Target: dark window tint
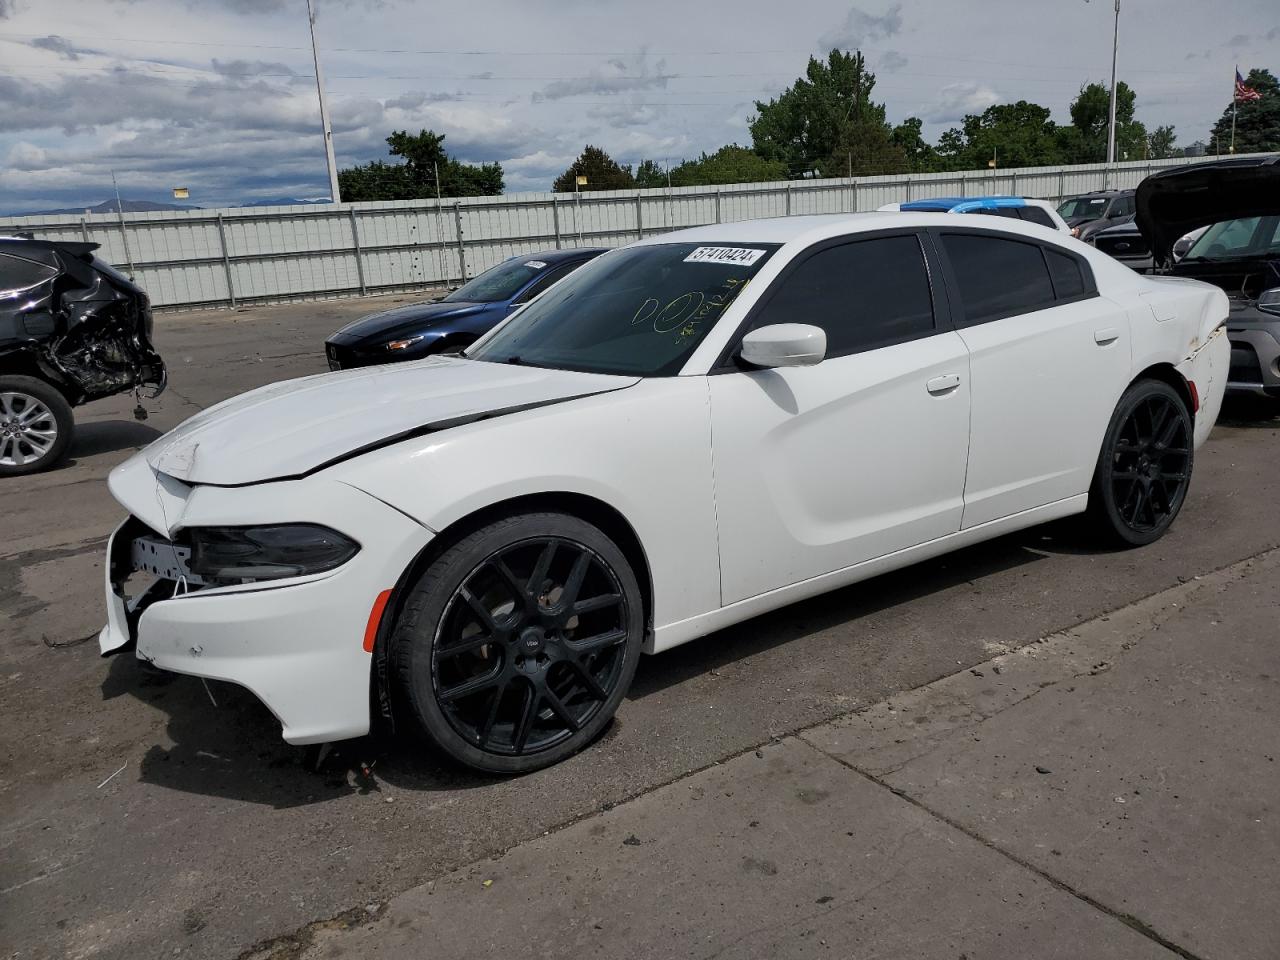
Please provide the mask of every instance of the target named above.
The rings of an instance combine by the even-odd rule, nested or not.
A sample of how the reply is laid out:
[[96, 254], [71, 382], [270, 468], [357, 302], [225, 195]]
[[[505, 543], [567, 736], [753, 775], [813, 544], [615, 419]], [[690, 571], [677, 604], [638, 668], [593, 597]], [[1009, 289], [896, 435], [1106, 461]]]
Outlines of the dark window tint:
[[1022, 217], [1026, 221], [1038, 224], [1052, 229], [1056, 229], [1057, 225], [1045, 210], [1036, 206], [1027, 206], [1020, 209]]
[[1074, 257], [1045, 248], [1044, 252], [1051, 274], [1056, 294], [1059, 299], [1072, 298], [1085, 293], [1087, 289], [1082, 268], [1079, 261]]
[[1108, 217], [1112, 218], [1116, 217], [1129, 216], [1135, 214], [1135, 202], [1133, 196], [1123, 196], [1116, 199], [1108, 213]]
[[0, 297], [9, 292], [24, 289], [45, 281], [58, 274], [54, 268], [13, 256], [0, 254]]
[[547, 271], [517, 297], [516, 303], [521, 304], [531, 300], [574, 269], [582, 265], [582, 261], [560, 266]]
[[956, 278], [967, 324], [973, 324], [1040, 309], [1052, 304], [1055, 295], [1039, 245], [989, 236], [942, 234], [942, 240]]
[[784, 277], [753, 324], [754, 328], [776, 323], [805, 323], [822, 327], [828, 335], [827, 357], [835, 357], [931, 334], [935, 330], [929, 279], [919, 241], [912, 235], [853, 242], [824, 249], [808, 257]]
[[979, 208], [968, 212], [977, 214], [1009, 218], [1014, 219], [1019, 219], [1019, 214], [1017, 208], [1007, 207], [997, 207], [993, 208]]

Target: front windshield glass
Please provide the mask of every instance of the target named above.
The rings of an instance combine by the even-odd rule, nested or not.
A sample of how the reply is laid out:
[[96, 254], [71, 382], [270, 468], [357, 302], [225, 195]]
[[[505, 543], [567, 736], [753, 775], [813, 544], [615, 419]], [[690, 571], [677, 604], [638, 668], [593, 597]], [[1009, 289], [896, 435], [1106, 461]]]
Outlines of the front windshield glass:
[[688, 242], [623, 248], [606, 253], [549, 289], [482, 344], [467, 351], [467, 357], [482, 361], [522, 364], [597, 373], [639, 376], [667, 376], [677, 374], [692, 352], [777, 248], [774, 244], [711, 245]]
[[1100, 218], [1105, 210], [1108, 198], [1102, 197], [1078, 197], [1064, 201], [1058, 208], [1058, 214], [1065, 219], [1094, 217], [1092, 218]]
[[1280, 217], [1253, 217], [1226, 221], [1212, 225], [1193, 243], [1183, 261], [1217, 261], [1280, 255]]
[[519, 258], [506, 261], [482, 273], [443, 299], [448, 302], [496, 302], [510, 300], [530, 281], [548, 268], [548, 264], [535, 258]]

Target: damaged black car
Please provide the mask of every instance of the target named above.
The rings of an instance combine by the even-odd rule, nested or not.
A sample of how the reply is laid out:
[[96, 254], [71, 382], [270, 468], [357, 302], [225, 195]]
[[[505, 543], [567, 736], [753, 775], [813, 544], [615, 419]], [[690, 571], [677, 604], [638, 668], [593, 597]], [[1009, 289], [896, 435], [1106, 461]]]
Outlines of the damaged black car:
[[53, 467], [66, 454], [74, 429], [72, 407], [113, 395], [132, 392], [137, 399], [157, 396], [165, 387], [167, 374], [163, 361], [151, 344], [152, 317], [148, 295], [128, 278], [92, 254], [99, 244], [0, 237], [0, 477], [33, 473]]
[[[1137, 223], [1161, 272], [1214, 284], [1226, 292], [1232, 306], [1226, 329], [1232, 347], [1228, 391], [1280, 398], [1280, 154], [1264, 157], [1229, 158], [1161, 171], [1146, 178], [1137, 189]], [[1202, 230], [1182, 257], [1174, 258], [1176, 241], [1195, 230]]]

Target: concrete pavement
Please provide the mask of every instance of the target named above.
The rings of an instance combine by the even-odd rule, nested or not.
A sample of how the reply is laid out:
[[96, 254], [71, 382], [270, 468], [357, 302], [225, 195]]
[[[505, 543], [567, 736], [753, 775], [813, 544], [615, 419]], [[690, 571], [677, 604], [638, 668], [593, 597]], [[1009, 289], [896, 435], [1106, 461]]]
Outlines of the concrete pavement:
[[928, 958], [1273, 958], [1280, 954], [1280, 764], [1280, 657], [1276, 630], [1280, 552], [1270, 552], [851, 715], [752, 750], [610, 810], [409, 891], [251, 954], [254, 960], [298, 956], [307, 960], [528, 957], [709, 958], [893, 957]]

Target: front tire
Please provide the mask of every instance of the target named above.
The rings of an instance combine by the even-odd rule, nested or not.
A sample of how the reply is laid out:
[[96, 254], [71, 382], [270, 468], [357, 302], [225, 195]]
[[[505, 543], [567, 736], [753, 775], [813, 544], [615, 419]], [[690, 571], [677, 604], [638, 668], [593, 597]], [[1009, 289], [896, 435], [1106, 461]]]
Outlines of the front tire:
[[417, 726], [445, 753], [460, 764], [488, 773], [525, 773], [557, 763], [588, 745], [608, 724], [630, 685], [641, 651], [644, 625], [643, 602], [635, 574], [621, 550], [599, 529], [574, 516], [549, 512], [515, 515], [480, 528], [443, 552], [410, 588], [391, 637], [391, 656], [403, 706]]
[[1193, 468], [1193, 422], [1184, 400], [1174, 388], [1159, 380], [1140, 380], [1128, 388], [1117, 406], [1104, 439], [1089, 496], [1089, 513], [1098, 532], [1109, 542], [1126, 546], [1140, 546], [1154, 542], [1167, 532], [1185, 501]]
[[44, 381], [30, 376], [0, 376], [0, 477], [30, 474], [51, 468], [63, 458], [72, 438], [74, 420], [71, 408], [61, 393]]

